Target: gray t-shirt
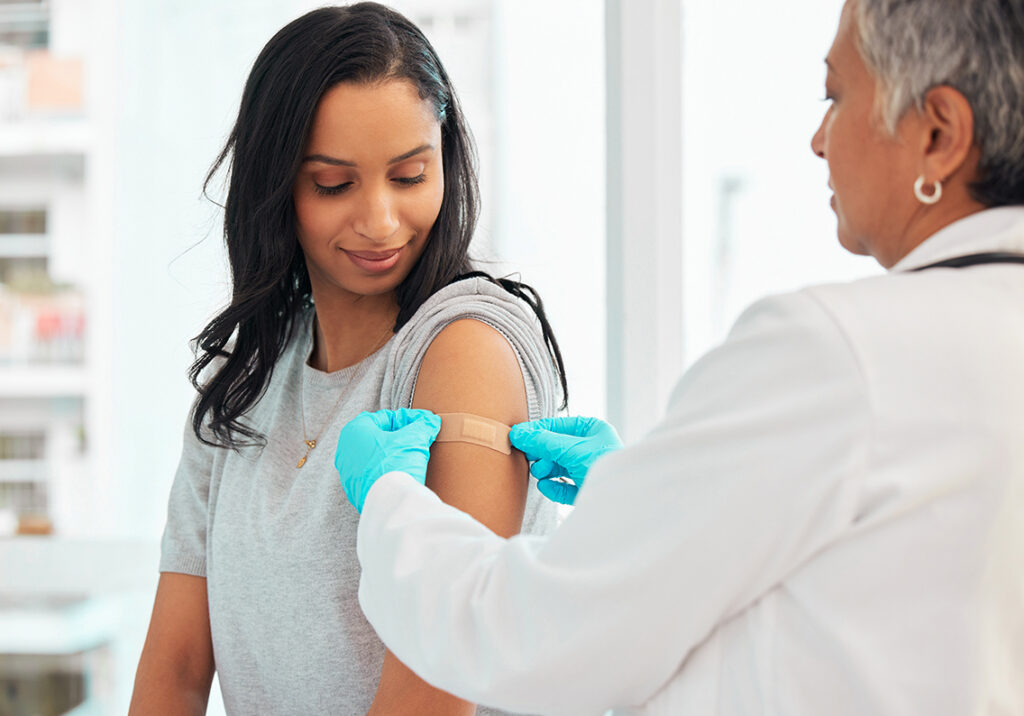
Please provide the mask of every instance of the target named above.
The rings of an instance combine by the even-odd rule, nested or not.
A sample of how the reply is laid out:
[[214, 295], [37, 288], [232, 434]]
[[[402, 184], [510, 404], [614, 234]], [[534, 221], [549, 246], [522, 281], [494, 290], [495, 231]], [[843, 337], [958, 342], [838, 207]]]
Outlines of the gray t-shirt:
[[[556, 378], [536, 317], [525, 304], [485, 279], [470, 279], [450, 285], [430, 298], [384, 347], [358, 365], [328, 374], [306, 365], [312, 346], [312, 310], [305, 312], [277, 365], [264, 397], [248, 412], [247, 421], [267, 437], [266, 448], [235, 451], [203, 445], [186, 426], [182, 455], [170, 497], [159, 570], [206, 577], [216, 666], [227, 711], [233, 714], [362, 714], [370, 707], [378, 682], [385, 649], [360, 609], [357, 597], [360, 569], [356, 554], [357, 514], [346, 499], [333, 464], [334, 443], [342, 426], [363, 410], [410, 407], [422, 358], [434, 337], [449, 323], [466, 317], [482, 321], [501, 331], [515, 351], [523, 374], [531, 419], [554, 414], [559, 396]], [[555, 526], [556, 510], [534, 489], [530, 489], [523, 526], [524, 532], [545, 533]], [[314, 436], [343, 391], [345, 396], [302, 469], [295, 466], [305, 452], [300, 407], [300, 391], [309, 434]], [[480, 707], [479, 714], [501, 713]]]

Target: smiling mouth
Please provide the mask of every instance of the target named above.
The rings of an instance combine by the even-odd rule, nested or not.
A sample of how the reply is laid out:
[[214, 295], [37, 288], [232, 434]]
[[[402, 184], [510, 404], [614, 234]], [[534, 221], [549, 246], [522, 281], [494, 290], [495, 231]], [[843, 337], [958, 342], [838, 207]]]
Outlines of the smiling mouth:
[[353, 264], [366, 271], [373, 273], [378, 273], [390, 270], [397, 264], [405, 247], [398, 248], [385, 251], [352, 251], [341, 249]]
[[391, 250], [378, 252], [362, 251], [358, 252], [342, 249], [348, 254], [365, 260], [376, 261], [382, 261], [390, 258], [401, 251], [403, 247], [401, 247]]

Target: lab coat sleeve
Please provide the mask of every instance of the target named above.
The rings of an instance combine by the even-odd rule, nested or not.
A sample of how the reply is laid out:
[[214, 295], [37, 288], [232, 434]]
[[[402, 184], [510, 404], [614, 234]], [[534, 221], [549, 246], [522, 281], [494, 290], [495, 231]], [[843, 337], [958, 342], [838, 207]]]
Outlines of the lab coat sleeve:
[[870, 436], [870, 398], [851, 346], [823, 306], [808, 291], [764, 300], [744, 313], [723, 345], [708, 354], [680, 379], [663, 421], [639, 443], [605, 457], [593, 467], [573, 513], [552, 536], [500, 539], [467, 515], [446, 505], [404, 473], [389, 473], [370, 490], [359, 529], [358, 550], [362, 571], [359, 596], [364, 612], [390, 649], [428, 682], [475, 702], [529, 713], [594, 714], [611, 707], [642, 704], [685, 663], [690, 653], [718, 626], [747, 607], [839, 537], [854, 519]]

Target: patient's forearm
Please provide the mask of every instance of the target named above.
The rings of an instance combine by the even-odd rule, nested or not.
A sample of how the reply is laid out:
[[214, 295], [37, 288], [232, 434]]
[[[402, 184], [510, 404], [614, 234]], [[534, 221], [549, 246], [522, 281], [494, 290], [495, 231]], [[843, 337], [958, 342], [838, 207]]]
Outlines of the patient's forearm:
[[472, 716], [476, 711], [475, 705], [431, 686], [411, 671], [388, 650], [386, 655], [377, 692], [367, 716], [418, 716], [425, 714], [440, 716]]

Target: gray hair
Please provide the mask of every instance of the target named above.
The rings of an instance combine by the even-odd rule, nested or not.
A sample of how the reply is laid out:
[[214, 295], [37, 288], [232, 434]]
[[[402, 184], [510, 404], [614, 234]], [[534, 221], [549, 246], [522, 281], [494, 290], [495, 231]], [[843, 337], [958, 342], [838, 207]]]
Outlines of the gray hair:
[[867, 66], [879, 81], [879, 111], [887, 129], [894, 134], [899, 119], [913, 106], [922, 109], [928, 90], [941, 85], [951, 86], [964, 94], [974, 113], [974, 142], [980, 149], [979, 180], [970, 186], [973, 197], [987, 206], [1024, 204], [1024, 0], [854, 0], [861, 52]]

